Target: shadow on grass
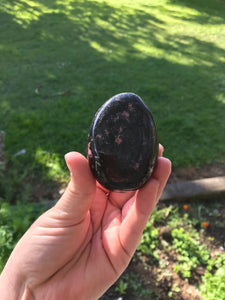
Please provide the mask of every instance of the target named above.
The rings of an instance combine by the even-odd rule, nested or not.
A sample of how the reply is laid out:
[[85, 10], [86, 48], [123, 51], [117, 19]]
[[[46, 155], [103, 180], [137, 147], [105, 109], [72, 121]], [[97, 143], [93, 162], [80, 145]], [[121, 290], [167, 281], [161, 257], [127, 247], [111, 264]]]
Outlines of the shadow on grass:
[[[59, 180], [61, 175], [65, 174], [65, 166], [63, 156], [68, 151], [75, 150], [86, 154], [86, 145], [88, 129], [94, 114], [100, 105], [111, 96], [122, 91], [131, 91], [140, 95], [151, 109], [157, 124], [160, 140], [167, 147], [167, 152], [175, 166], [186, 164], [202, 164], [224, 155], [223, 129], [224, 125], [224, 68], [221, 57], [225, 57], [225, 50], [212, 42], [207, 42], [183, 33], [174, 34], [167, 26], [163, 13], [173, 18], [173, 11], [162, 7], [160, 13], [140, 5], [136, 8], [123, 5], [119, 7], [102, 2], [86, 1], [69, 1], [59, 2], [50, 0], [37, 2], [13, 1], [4, 1], [0, 10], [0, 18], [3, 29], [0, 50], [2, 100], [0, 104], [1, 129], [6, 130], [6, 154], [10, 161], [12, 155], [23, 148], [27, 148], [27, 154], [19, 159], [24, 167], [50, 180]], [[212, 11], [217, 13], [219, 19], [224, 15], [216, 5], [206, 9], [203, 18]], [[195, 16], [195, 21], [203, 22], [202, 15]], [[195, 4], [195, 10], [200, 7]]]
[[[187, 7], [191, 9], [196, 10], [197, 14], [190, 16], [187, 18], [184, 17], [185, 20], [199, 23], [200, 24], [219, 24], [224, 25], [224, 1], [222, 0], [216, 0], [218, 1], [210, 0], [207, 1], [203, 0], [170, 0], [169, 2], [172, 4], [179, 5], [182, 7]], [[178, 15], [175, 16], [178, 17]]]

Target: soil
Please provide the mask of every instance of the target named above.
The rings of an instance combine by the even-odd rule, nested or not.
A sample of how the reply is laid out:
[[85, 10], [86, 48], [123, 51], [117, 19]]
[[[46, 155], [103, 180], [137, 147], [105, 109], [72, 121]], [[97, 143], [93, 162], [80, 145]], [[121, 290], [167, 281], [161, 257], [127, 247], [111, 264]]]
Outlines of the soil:
[[[201, 278], [204, 274], [206, 270], [204, 267], [197, 267], [192, 273], [190, 278], [185, 280], [174, 271], [174, 269], [176, 258], [176, 253], [172, 251], [168, 252], [164, 246], [163, 239], [170, 243], [171, 237], [170, 230], [166, 227], [161, 227], [159, 234], [160, 243], [164, 251], [160, 252], [160, 261], [166, 261], [166, 266], [163, 270], [159, 269], [157, 265], [152, 266], [149, 271], [144, 266], [145, 259], [139, 259], [138, 263], [134, 265], [134, 270], [140, 274], [143, 281], [144, 282], [150, 281], [149, 285], [151, 290], [153, 290], [160, 300], [167, 300], [172, 299], [167, 295], [173, 286], [179, 287], [180, 291], [178, 292], [173, 292], [172, 300], [202, 300], [200, 291], [196, 288], [201, 284]], [[225, 210], [225, 206], [221, 211], [219, 216], [214, 216], [209, 220], [210, 225], [201, 236], [202, 243], [206, 244], [210, 252], [211, 258], [214, 258], [218, 254], [224, 253], [225, 243], [225, 236], [224, 227], [219, 228], [216, 226], [216, 222], [224, 222]]]

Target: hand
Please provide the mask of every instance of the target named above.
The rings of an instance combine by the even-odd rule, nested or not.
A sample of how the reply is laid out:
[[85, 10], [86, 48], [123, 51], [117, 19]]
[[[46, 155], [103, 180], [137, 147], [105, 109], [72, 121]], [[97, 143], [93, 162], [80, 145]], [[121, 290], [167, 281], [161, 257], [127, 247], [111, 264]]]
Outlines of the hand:
[[[135, 251], [140, 241], [143, 230], [162, 192], [170, 173], [171, 165], [168, 159], [159, 157], [155, 171], [149, 181], [139, 191], [122, 193], [111, 192], [105, 189], [96, 182], [90, 171], [87, 160], [80, 153], [72, 152], [65, 156], [66, 162], [71, 173], [71, 180], [64, 194], [55, 206], [40, 216], [20, 240], [11, 255], [0, 277], [0, 291], [1, 299], [43, 299], [68, 299], [98, 299], [117, 279], [127, 266]], [[160, 156], [162, 155], [163, 148], [160, 144], [159, 150]]]

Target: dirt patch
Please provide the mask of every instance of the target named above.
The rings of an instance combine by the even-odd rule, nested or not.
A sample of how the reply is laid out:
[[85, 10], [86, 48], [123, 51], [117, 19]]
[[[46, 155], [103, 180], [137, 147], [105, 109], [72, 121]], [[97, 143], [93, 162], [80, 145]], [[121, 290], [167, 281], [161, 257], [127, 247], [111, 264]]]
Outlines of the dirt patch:
[[64, 190], [64, 185], [56, 183], [47, 183], [43, 181], [34, 182], [33, 180], [32, 184], [31, 199], [32, 202], [42, 202], [43, 200], [46, 201], [56, 201], [60, 198], [61, 194]]
[[[180, 278], [174, 270], [175, 263], [169, 259], [166, 254], [162, 254], [160, 259], [167, 262], [166, 269], [162, 270], [156, 266], [154, 266], [147, 268], [145, 263], [140, 261], [133, 267], [134, 271], [140, 274], [143, 282], [149, 282], [149, 287], [157, 296], [159, 300], [170, 300], [172, 295], [173, 300], [200, 300], [201, 296], [199, 290], [197, 290], [195, 286]], [[171, 289], [173, 294], [170, 295]]]

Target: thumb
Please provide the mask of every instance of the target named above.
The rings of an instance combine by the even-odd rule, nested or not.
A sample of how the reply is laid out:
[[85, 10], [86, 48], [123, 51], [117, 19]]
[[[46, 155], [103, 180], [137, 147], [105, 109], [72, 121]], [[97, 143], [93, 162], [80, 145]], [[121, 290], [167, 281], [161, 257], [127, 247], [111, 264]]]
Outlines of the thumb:
[[64, 193], [60, 199], [54, 206], [64, 214], [68, 215], [72, 215], [74, 222], [79, 222], [83, 219], [91, 205], [92, 202], [95, 196], [96, 186], [95, 180], [90, 170], [89, 165], [87, 160], [84, 156], [77, 152], [69, 152], [65, 156], [66, 163], [71, 174], [71, 178], [69, 183]]

